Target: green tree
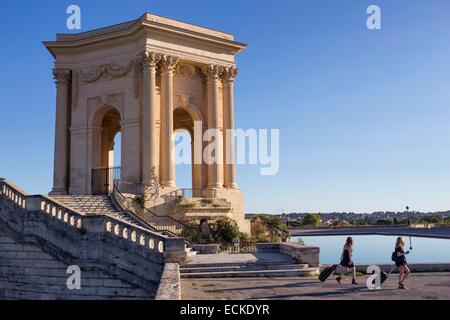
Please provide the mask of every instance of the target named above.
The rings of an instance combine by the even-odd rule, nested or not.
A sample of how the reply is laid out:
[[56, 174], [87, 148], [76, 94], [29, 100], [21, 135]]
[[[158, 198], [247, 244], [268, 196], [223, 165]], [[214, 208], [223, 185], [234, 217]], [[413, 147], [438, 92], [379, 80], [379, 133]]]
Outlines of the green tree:
[[217, 219], [214, 225], [214, 236], [217, 241], [224, 244], [230, 244], [236, 242], [238, 242], [242, 235], [239, 230], [237, 223], [233, 220], [227, 217]]
[[444, 222], [444, 218], [442, 216], [438, 215], [432, 215], [434, 216], [429, 216], [424, 218], [425, 223], [438, 224], [442, 224]]
[[289, 228], [286, 224], [280, 217], [276, 216], [258, 215], [253, 218], [251, 222], [251, 226], [252, 238], [259, 242], [281, 242], [286, 241], [290, 236]]
[[315, 214], [309, 213], [307, 214], [306, 214], [303, 220], [303, 226], [319, 226], [321, 223], [321, 218], [319, 214]]

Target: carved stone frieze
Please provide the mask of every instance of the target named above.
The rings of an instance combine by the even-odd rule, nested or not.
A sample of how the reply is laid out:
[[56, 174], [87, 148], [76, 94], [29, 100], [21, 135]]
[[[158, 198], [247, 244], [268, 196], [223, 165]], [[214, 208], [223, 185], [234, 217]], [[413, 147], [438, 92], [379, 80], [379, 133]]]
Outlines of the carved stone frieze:
[[90, 70], [86, 72], [80, 70], [80, 75], [82, 80], [87, 83], [97, 82], [101, 77], [110, 78], [118, 78], [126, 76], [131, 70], [134, 64], [134, 59], [126, 65], [121, 65], [116, 63], [112, 63], [101, 65]]
[[175, 72], [175, 76], [186, 80], [201, 80], [203, 77], [201, 70], [197, 67], [192, 65], [186, 64], [179, 64], [176, 68]]
[[194, 104], [194, 97], [191, 96], [186, 94], [179, 94], [175, 96], [176, 98], [176, 107], [182, 107], [186, 108]]

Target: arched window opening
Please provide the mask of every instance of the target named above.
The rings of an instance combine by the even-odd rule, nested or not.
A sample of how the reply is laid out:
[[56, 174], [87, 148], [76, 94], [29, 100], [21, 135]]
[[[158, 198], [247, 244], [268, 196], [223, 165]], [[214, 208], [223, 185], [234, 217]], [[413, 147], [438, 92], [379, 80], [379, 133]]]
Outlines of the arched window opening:
[[192, 188], [192, 141], [190, 133], [185, 129], [179, 129], [175, 131], [174, 145], [175, 149], [174, 155], [175, 153], [176, 177], [176, 185], [181, 188]]

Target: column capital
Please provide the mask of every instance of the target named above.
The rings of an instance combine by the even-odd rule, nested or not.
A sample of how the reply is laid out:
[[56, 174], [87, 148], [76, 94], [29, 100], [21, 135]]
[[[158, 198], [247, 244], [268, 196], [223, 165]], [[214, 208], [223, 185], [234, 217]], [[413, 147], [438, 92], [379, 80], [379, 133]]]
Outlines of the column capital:
[[238, 69], [237, 69], [233, 67], [225, 67], [222, 74], [222, 80], [224, 84], [232, 84], [235, 80], [238, 74]]
[[214, 65], [211, 64], [202, 68], [202, 72], [208, 82], [217, 81], [219, 81], [224, 69], [222, 66]]
[[161, 55], [153, 52], [142, 52], [138, 57], [138, 62], [141, 69], [156, 70], [157, 65], [158, 63], [161, 59]]
[[70, 83], [71, 79], [71, 70], [69, 69], [62, 69], [57, 68], [53, 69], [53, 75], [55, 82], [57, 86], [62, 85], [66, 85]]
[[160, 61], [160, 67], [162, 72], [165, 73], [173, 73], [179, 60], [177, 57], [172, 56], [162, 55]]

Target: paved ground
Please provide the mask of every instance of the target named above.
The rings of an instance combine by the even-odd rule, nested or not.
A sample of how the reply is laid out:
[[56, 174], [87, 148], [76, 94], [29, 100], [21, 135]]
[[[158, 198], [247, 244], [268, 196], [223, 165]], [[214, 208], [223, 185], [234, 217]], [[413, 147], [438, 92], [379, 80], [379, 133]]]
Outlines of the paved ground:
[[295, 263], [293, 259], [286, 255], [278, 253], [260, 253], [238, 254], [232, 254], [223, 253], [219, 254], [203, 254], [189, 257], [188, 262], [189, 265], [204, 264], [226, 264], [231, 263], [235, 264], [244, 263], [284, 263], [288, 264], [291, 263]]
[[182, 279], [182, 300], [217, 300], [224, 299], [228, 300], [265, 299], [283, 300], [288, 299], [298, 300], [325, 299], [384, 299], [395, 300], [412, 299], [441, 299], [450, 300], [450, 273], [422, 273], [413, 274], [407, 283], [408, 290], [397, 290], [397, 275], [393, 275], [386, 282], [381, 290], [369, 291], [365, 286], [365, 277], [359, 277], [357, 281], [361, 284], [352, 287], [348, 278], [342, 285], [338, 285], [332, 278], [325, 283], [321, 283], [315, 278], [263, 278], [215, 279]]
[[450, 228], [433, 228], [429, 229], [423, 228], [395, 227], [353, 227], [351, 228], [340, 228], [334, 229], [328, 228], [296, 229], [290, 230], [291, 236], [309, 236], [332, 235], [380, 235], [407, 236], [422, 237], [433, 238], [450, 239]]

